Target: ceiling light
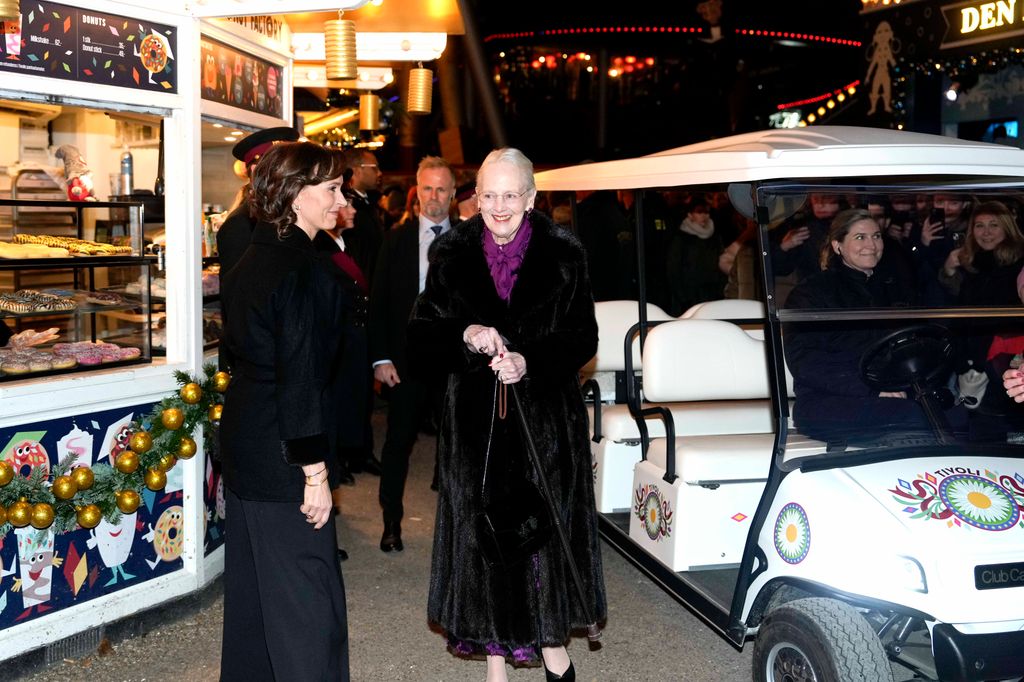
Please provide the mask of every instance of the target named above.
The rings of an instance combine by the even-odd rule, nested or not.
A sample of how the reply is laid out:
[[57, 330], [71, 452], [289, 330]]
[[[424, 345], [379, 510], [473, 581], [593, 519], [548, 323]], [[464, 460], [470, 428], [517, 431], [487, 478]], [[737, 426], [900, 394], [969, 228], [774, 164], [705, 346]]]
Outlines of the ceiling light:
[[303, 133], [306, 137], [310, 137], [331, 129], [342, 126], [356, 119], [359, 113], [357, 109], [353, 109], [337, 110], [322, 117], [309, 122], [304, 125]]

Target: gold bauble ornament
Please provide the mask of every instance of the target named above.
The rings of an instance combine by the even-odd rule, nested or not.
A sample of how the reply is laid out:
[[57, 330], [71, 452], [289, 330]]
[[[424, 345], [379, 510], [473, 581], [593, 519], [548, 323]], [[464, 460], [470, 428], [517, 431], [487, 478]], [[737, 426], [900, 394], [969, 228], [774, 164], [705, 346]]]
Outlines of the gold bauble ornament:
[[202, 390], [198, 383], [191, 382], [184, 385], [179, 392], [181, 399], [187, 404], [195, 404], [199, 402], [202, 396]]
[[192, 458], [197, 452], [197, 446], [195, 442], [192, 438], [186, 436], [182, 438], [178, 446], [177, 453], [177, 458], [186, 460]]
[[214, 422], [219, 422], [222, 416], [223, 406], [222, 404], [214, 404], [209, 408], [208, 413], [209, 419]]
[[41, 502], [32, 506], [31, 515], [31, 525], [37, 529], [45, 529], [52, 525], [54, 518], [54, 509], [49, 503]]
[[8, 522], [14, 527], [19, 528], [27, 526], [30, 522], [32, 518], [32, 505], [23, 499], [12, 504], [8, 509]]
[[14, 470], [10, 463], [5, 460], [0, 460], [0, 486], [5, 486], [10, 483], [14, 475]]
[[147, 431], [138, 431], [133, 433], [129, 442], [131, 449], [140, 454], [147, 452], [152, 446], [152, 438]]
[[66, 500], [73, 498], [78, 491], [78, 487], [73, 478], [67, 474], [54, 479], [51, 489], [52, 494], [59, 499]]
[[157, 466], [161, 471], [166, 472], [171, 470], [177, 462], [177, 459], [174, 454], [166, 453], [160, 457]]
[[81, 466], [73, 469], [70, 475], [79, 490], [84, 490], [88, 489], [93, 485], [94, 479], [94, 474], [89, 467]]
[[115, 466], [120, 473], [130, 474], [137, 470], [139, 463], [139, 458], [137, 453], [132, 450], [126, 450], [119, 455], [116, 460]]
[[216, 392], [223, 393], [225, 392], [230, 382], [230, 376], [227, 372], [219, 371], [212, 376], [213, 387]]
[[7, 512], [7, 508], [0, 504], [0, 527], [7, 522], [8, 515]]
[[166, 474], [162, 469], [150, 467], [145, 473], [144, 478], [146, 487], [155, 492], [162, 490], [166, 485], [167, 479]]
[[120, 511], [125, 514], [131, 514], [137, 510], [141, 503], [141, 497], [135, 490], [123, 490], [116, 493], [116, 504]]
[[89, 504], [82, 507], [77, 508], [76, 517], [79, 525], [85, 529], [90, 529], [96, 527], [102, 518], [102, 512], [98, 506], [94, 504]]
[[184, 414], [180, 408], [169, 408], [164, 410], [161, 415], [161, 421], [164, 427], [169, 430], [177, 430], [184, 424]]

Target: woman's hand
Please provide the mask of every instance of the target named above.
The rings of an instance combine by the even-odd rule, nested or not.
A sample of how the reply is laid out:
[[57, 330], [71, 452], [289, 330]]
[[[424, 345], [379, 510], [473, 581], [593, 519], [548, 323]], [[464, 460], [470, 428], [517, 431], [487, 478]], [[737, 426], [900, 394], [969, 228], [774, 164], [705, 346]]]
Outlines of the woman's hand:
[[526, 363], [525, 359], [521, 354], [513, 352], [506, 352], [498, 355], [491, 361], [490, 365], [500, 381], [505, 384], [514, 384], [519, 382], [526, 374]]
[[782, 251], [789, 251], [799, 246], [806, 241], [810, 236], [810, 231], [808, 227], [804, 226], [789, 231], [783, 238], [780, 245]]
[[1019, 369], [1008, 369], [1002, 376], [1003, 384], [1008, 396], [1018, 403], [1024, 402], [1024, 370]]
[[499, 332], [494, 327], [486, 327], [482, 325], [471, 325], [463, 332], [463, 340], [472, 352], [478, 353], [490, 356], [497, 356], [506, 352], [504, 341]]
[[905, 391], [887, 392], [880, 392], [878, 397], [885, 398], [893, 398], [906, 399], [907, 395]]
[[935, 240], [943, 239], [946, 237], [941, 233], [944, 229], [944, 222], [938, 222], [934, 223], [926, 219], [923, 225], [920, 239], [923, 245], [927, 248]]
[[324, 526], [328, 520], [333, 506], [333, 501], [328, 482], [328, 474], [325, 462], [321, 462], [314, 464], [301, 466], [305, 478], [304, 501], [299, 510], [305, 515], [307, 522], [314, 525], [314, 529], [318, 530]]
[[943, 267], [945, 275], [950, 277], [954, 275], [961, 263], [960, 258], [962, 251], [962, 247], [959, 247], [952, 250], [948, 255]]

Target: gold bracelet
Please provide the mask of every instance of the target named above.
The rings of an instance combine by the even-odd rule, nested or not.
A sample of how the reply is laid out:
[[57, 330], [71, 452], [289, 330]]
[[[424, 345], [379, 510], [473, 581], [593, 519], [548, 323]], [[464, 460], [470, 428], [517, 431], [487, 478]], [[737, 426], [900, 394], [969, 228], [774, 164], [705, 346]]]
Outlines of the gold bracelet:
[[326, 464], [322, 469], [318, 471], [313, 474], [304, 476], [307, 481], [320, 474], [325, 472], [327, 469]]
[[307, 480], [305, 483], [306, 486], [311, 487], [317, 487], [322, 484], [327, 483], [328, 479], [325, 477], [324, 479], [316, 483], [311, 483]]

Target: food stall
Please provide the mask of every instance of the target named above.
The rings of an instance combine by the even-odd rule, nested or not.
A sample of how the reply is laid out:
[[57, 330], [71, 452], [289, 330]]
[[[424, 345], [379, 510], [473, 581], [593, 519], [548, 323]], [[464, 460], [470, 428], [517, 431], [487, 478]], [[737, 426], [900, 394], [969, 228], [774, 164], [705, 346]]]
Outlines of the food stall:
[[[43, 646], [100, 641], [103, 625], [203, 588], [223, 570], [223, 503], [216, 471], [202, 437], [216, 422], [226, 375], [214, 374], [215, 353], [204, 347], [203, 203], [227, 205], [243, 181], [231, 177], [230, 142], [205, 152], [204, 137], [227, 127], [240, 133], [291, 122], [291, 80], [287, 41], [232, 20], [196, 18], [184, 3], [90, 0], [80, 3], [22, 2], [19, 20], [4, 23], [4, 40], [0, 46], [0, 243], [0, 317], [14, 343], [0, 351], [0, 599], [1, 661]], [[212, 181], [207, 197], [206, 177], [228, 178], [222, 188]], [[216, 296], [207, 286], [206, 304]]]

